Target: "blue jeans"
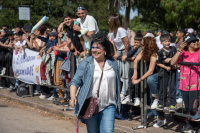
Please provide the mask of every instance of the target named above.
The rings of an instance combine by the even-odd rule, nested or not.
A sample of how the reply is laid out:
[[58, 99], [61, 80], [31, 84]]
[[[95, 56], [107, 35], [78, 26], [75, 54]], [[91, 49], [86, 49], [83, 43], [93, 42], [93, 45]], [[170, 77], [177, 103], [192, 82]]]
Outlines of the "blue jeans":
[[85, 119], [85, 121], [87, 128], [88, 133], [114, 133], [114, 126], [115, 118], [116, 106], [114, 104], [110, 104], [112, 105], [107, 106], [104, 110], [100, 112], [96, 115], [92, 117], [89, 119]]
[[[127, 61], [125, 62], [118, 60], [119, 69], [119, 73], [121, 77], [121, 81], [123, 82], [122, 87], [121, 94], [122, 94], [126, 95], [128, 88], [128, 80], [129, 82], [128, 78], [129, 74], [130, 63]], [[118, 56], [123, 56], [125, 54], [125, 50], [121, 50], [123, 51], [117, 51]]]
[[16, 81], [15, 86], [19, 86], [20, 82], [21, 81], [16, 79]]
[[57, 98], [59, 97], [57, 93], [58, 93], [58, 91], [55, 87], [53, 90], [53, 96]]
[[181, 90], [179, 88], [180, 78], [180, 74], [177, 70], [177, 77], [176, 81], [177, 79], [176, 90], [176, 99], [181, 98], [182, 98]]
[[[150, 99], [151, 97], [153, 101], [155, 98], [151, 96], [154, 95], [156, 96], [158, 93], [158, 73], [156, 73], [152, 75], [147, 78], [147, 84], [149, 88], [150, 92]], [[154, 115], [159, 117], [160, 118], [164, 118], [164, 112], [161, 112], [154, 110], [151, 111], [155, 114]]]
[[42, 87], [40, 85], [36, 85], [36, 87], [35, 91], [41, 91], [40, 88]]

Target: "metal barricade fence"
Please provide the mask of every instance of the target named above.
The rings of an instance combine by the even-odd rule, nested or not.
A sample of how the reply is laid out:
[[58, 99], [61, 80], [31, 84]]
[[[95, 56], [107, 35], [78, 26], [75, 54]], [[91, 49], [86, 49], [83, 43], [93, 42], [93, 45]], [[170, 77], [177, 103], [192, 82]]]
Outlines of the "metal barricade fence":
[[[145, 126], [146, 120], [146, 116], [147, 110], [144, 108], [146, 108], [145, 103], [147, 102], [146, 95], [144, 87], [146, 87], [146, 80], [144, 81], [142, 81], [140, 85], [140, 101], [141, 101], [139, 106], [137, 107], [140, 107], [141, 117], [141, 126], [135, 127], [132, 129], [146, 128], [147, 126], [146, 124]], [[12, 73], [12, 74], [5, 73], [7, 74], [3, 75], [0, 75], [1, 78], [10, 79], [16, 80], [18, 78], [15, 78], [13, 72], [12, 68], [12, 59], [13, 53], [11, 52], [10, 51], [11, 55], [10, 61], [6, 60], [2, 60], [0, 56], [0, 70], [1, 68], [1, 67], [5, 67], [5, 62], [6, 64], [7, 62], [6, 67], [10, 67], [9, 71], [11, 71]], [[68, 85], [68, 88], [64, 88], [53, 85], [42, 85], [40, 86], [45, 86], [49, 88], [55, 88], [62, 89], [67, 91], [71, 91], [70, 90]], [[29, 88], [30, 95], [22, 96], [25, 97], [33, 97], [33, 84], [31, 84], [30, 83]], [[143, 68], [146, 68], [141, 60], [139, 69], [140, 71], [140, 75], [143, 75], [144, 73]], [[71, 66], [75, 66], [76, 64], [76, 58], [72, 53], [71, 60]], [[136, 89], [134, 85], [134, 88], [130, 88], [129, 85], [130, 84], [125, 84], [125, 88], [129, 88], [127, 90], [130, 92], [130, 89], [134, 89], [135, 93], [135, 97], [136, 95]], [[129, 64], [129, 66], [131, 61], [132, 63], [132, 59], [131, 58], [127, 58], [126, 60]], [[71, 80], [75, 74], [75, 70], [74, 68], [71, 72], [72, 75]], [[133, 100], [132, 102], [128, 102], [127, 105], [134, 106]], [[0, 45], [0, 49], [5, 49], [5, 53], [6, 53], [8, 48], [2, 47]], [[121, 61], [121, 57], [118, 57], [118, 61], [122, 63], [120, 64], [124, 64], [125, 63]], [[128, 71], [130, 70], [126, 70], [124, 66], [123, 68], [123, 72]], [[126, 76], [126, 79], [124, 80], [129, 80], [128, 77], [128, 75], [124, 75]], [[121, 67], [123, 66], [119, 65], [119, 69], [121, 69]], [[63, 53], [62, 51], [61, 53]], [[8, 69], [6, 70], [8, 71]], [[130, 93], [128, 94], [130, 95]], [[65, 110], [64, 108], [63, 110]]]
[[[2, 68], [6, 68], [6, 73], [4, 75], [0, 75], [1, 79], [2, 77], [6, 80], [3, 82], [5, 82], [9, 81], [10, 84], [10, 78], [11, 79], [15, 80], [18, 78], [15, 78], [13, 73], [12, 66], [13, 53], [11, 48], [9, 48], [8, 48], [0, 46], [0, 48], [3, 52], [4, 53], [6, 54], [4, 55], [0, 55], [0, 71], [2, 71]], [[65, 88], [53, 85], [49, 85], [45, 84], [47, 85], [42, 85], [40, 86], [45, 86], [49, 88], [55, 88], [64, 90], [68, 91], [70, 90], [68, 85], [67, 84], [67, 88]], [[29, 84], [29, 89], [30, 95], [26, 95], [22, 97], [33, 97], [33, 87], [32, 85], [34, 84]], [[75, 66], [76, 60], [75, 56], [72, 53], [71, 58], [71, 65]], [[71, 76], [72, 79], [75, 74], [75, 69], [72, 69], [71, 74], [72, 78]], [[9, 59], [6, 58], [7, 54], [11, 54], [9, 56]], [[16, 82], [14, 80], [14, 83], [11, 83], [12, 85]], [[9, 71], [12, 74], [8, 74]], [[8, 51], [10, 49], [9, 53]], [[34, 51], [35, 51], [37, 50], [32, 50]], [[29, 49], [31, 50], [33, 49]]]
[[[143, 85], [141, 85], [141, 94], [143, 90], [144, 98], [144, 102], [143, 100], [144, 108], [143, 106], [144, 111], [142, 112], [144, 117], [143, 120], [144, 120], [143, 122], [144, 128], [152, 126], [152, 124], [148, 124], [147, 121], [147, 109], [149, 109], [153, 110], [150, 105], [147, 104], [147, 84], [145, 79], [143, 82]], [[193, 71], [197, 70], [197, 74], [198, 76], [199, 75], [198, 70], [199, 65], [200, 67], [200, 63], [199, 63], [181, 62], [180, 65], [182, 65], [184, 71], [184, 67], [188, 67], [186, 68], [190, 69], [189, 78], [190, 76], [189, 83], [189, 95], [188, 99], [190, 104], [190, 94], [191, 90], [190, 90], [192, 86], [190, 83], [191, 79], [191, 71]], [[181, 107], [180, 108], [178, 107], [177, 108], [178, 102], [175, 109], [175, 112], [171, 114], [185, 118], [192, 118], [194, 114], [193, 115], [186, 113], [188, 111], [185, 109], [184, 102], [183, 100]], [[196, 93], [196, 99], [198, 104], [196, 104], [196, 108], [195, 109], [197, 110], [200, 105], [200, 101], [198, 101], [200, 97], [200, 91], [198, 89], [198, 85], [199, 80], [197, 75], [197, 89], [196, 91], [199, 93]], [[163, 95], [163, 110], [161, 110], [153, 109], [155, 110], [166, 113], [170, 113], [169, 108], [168, 110], [165, 106], [164, 108], [164, 94]], [[170, 76], [168, 90], [169, 92], [172, 87], [171, 88], [172, 76], [172, 71], [170, 71]], [[142, 60], [141, 62], [142, 66], [146, 66], [145, 67], [144, 73], [148, 72], [147, 71], [146, 67], [147, 69], [146, 62], [145, 64]], [[169, 103], [170, 101], [170, 93], [166, 93], [168, 94], [167, 97]], [[177, 80], [175, 85], [174, 83], [175, 89], [175, 93], [177, 90]], [[182, 95], [182, 99], [185, 92], [186, 93], [185, 91], [181, 91]], [[198, 67], [194, 70], [191, 70], [195, 68], [191, 66], [195, 66]], [[178, 112], [177, 110], [178, 108], [180, 109], [181, 108], [181, 111]], [[164, 93], [164, 83], [162, 87]], [[151, 95], [151, 103], [153, 102], [152, 97]], [[143, 70], [141, 66], [141, 69], [139, 70]], [[157, 94], [158, 96], [159, 98], [159, 94]], [[174, 77], [176, 78], [175, 80], [178, 78]], [[176, 95], [176, 93], [174, 94]], [[176, 100], [176, 96], [175, 97]], [[135, 129], [134, 127], [133, 129]], [[141, 72], [142, 74], [142, 71]], [[159, 84], [159, 81], [158, 82]], [[199, 103], [199, 106], [198, 105]], [[142, 115], [141, 116], [142, 118]]]
[[[147, 103], [148, 99], [147, 94], [148, 96], [148, 92], [147, 79], [144, 80], [140, 82], [140, 105], [141, 121], [141, 125], [136, 127], [132, 127], [133, 130], [150, 127], [153, 124], [148, 124], [147, 119], [147, 109], [151, 109], [151, 108]], [[17, 79], [12, 74], [8, 74], [8, 71], [12, 71], [12, 61], [5, 60], [2, 60], [1, 55], [0, 57], [0, 69], [3, 67], [10, 67], [6, 74], [4, 75], [0, 75], [1, 78], [10, 79]], [[147, 64], [145, 61], [141, 60], [138, 64], [140, 64], [140, 67], [138, 68], [141, 76], [145, 74], [147, 71]], [[191, 77], [191, 72], [192, 66], [197, 66], [197, 70], [199, 65], [200, 67], [200, 63], [195, 63], [183, 62], [179, 63], [184, 66], [190, 66], [190, 75]], [[176, 111], [172, 114], [175, 115], [177, 115], [183, 117], [192, 118], [192, 115], [190, 114], [185, 114], [183, 110], [185, 110], [182, 108], [182, 112], [181, 113]], [[56, 88], [65, 90], [69, 91], [70, 90], [68, 86], [68, 88], [64, 88], [52, 85], [40, 85], [42, 86], [46, 86], [50, 88]], [[75, 66], [76, 62], [76, 57], [73, 55], [72, 54], [71, 61], [72, 65]], [[124, 87], [127, 88], [128, 88], [127, 90], [130, 92], [128, 89], [133, 89], [135, 90], [135, 97], [136, 95], [136, 86], [133, 87], [135, 88], [130, 88], [128, 83], [124, 85], [128, 85]], [[33, 89], [32, 85], [29, 85], [30, 96], [32, 97], [33, 95]], [[132, 102], [134, 101], [126, 103], [129, 105], [134, 106], [134, 103]], [[127, 58], [126, 61], [130, 63], [133, 61], [129, 58]], [[122, 63], [121, 64], [125, 63], [121, 61], [121, 57], [118, 57], [118, 61]], [[169, 110], [165, 109], [162, 111], [169, 114]], [[0, 47], [0, 49], [5, 49], [5, 54], [8, 48], [2, 47]], [[75, 73], [75, 68], [72, 72], [71, 70], [72, 75], [76, 74]], [[128, 71], [130, 70], [126, 70], [124, 66], [123, 69], [124, 69], [123, 72]], [[119, 69], [121, 69], [122, 66], [119, 65]], [[198, 92], [197, 94], [197, 98], [199, 96]], [[183, 103], [182, 102], [182, 106], [183, 108], [184, 107]], [[197, 75], [199, 75], [198, 72], [199, 71], [197, 71]], [[199, 80], [197, 76], [197, 82]], [[169, 91], [171, 87], [169, 85]], [[189, 92], [190, 90], [190, 85], [189, 87]], [[127, 76], [128, 78], [128, 75], [124, 75]], [[152, 98], [151, 101], [153, 101]], [[128, 80], [130, 79], [125, 79]], [[171, 83], [171, 78], [170, 81]], [[12, 58], [10, 59], [12, 60]], [[11, 54], [12, 56], [12, 53]], [[6, 63], [8, 64], [5, 64]]]

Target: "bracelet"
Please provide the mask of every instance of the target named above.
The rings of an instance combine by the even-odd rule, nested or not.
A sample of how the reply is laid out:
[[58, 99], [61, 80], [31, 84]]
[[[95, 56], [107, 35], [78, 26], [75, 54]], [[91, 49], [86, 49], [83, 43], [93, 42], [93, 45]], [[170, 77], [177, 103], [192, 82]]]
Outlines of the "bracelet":
[[142, 81], [141, 77], [139, 80]]
[[183, 52], [178, 48], [177, 51], [179, 51], [181, 53]]

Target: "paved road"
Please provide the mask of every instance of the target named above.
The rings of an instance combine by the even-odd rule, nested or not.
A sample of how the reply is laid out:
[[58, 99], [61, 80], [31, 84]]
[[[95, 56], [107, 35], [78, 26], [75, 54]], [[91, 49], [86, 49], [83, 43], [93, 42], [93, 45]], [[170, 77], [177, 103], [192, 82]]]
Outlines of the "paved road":
[[[4, 101], [1, 97], [0, 102], [0, 133], [75, 133], [76, 131], [76, 127], [75, 122], [68, 121], [62, 120], [56, 120], [55, 118], [51, 117], [46, 117], [35, 111], [32, 112], [27, 110], [12, 106], [11, 104], [7, 103], [7, 102], [4, 98]], [[86, 129], [85, 127], [81, 127], [80, 129], [81, 133], [86, 133]]]

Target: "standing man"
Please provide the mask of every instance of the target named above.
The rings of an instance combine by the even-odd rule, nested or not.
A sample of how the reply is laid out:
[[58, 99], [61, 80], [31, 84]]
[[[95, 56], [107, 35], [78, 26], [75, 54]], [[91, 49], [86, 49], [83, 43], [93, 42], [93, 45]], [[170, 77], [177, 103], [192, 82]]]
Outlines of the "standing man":
[[97, 23], [94, 17], [89, 15], [87, 15], [87, 11], [84, 6], [80, 5], [79, 5], [76, 10], [77, 15], [79, 18], [75, 21], [79, 22], [80, 26], [76, 25], [73, 26], [73, 28], [76, 32], [77, 31], [81, 32], [82, 37], [83, 35], [84, 41], [84, 50], [86, 51], [84, 51], [86, 54], [87, 49], [90, 49], [90, 44], [92, 40], [92, 35], [98, 32], [99, 30]]
[[[177, 80], [176, 93], [176, 99], [177, 97], [176, 102], [178, 103], [182, 103], [183, 101], [181, 91], [179, 88], [180, 80], [180, 70], [177, 70], [177, 77], [176, 82]], [[184, 35], [185, 37], [186, 31], [183, 29], [179, 29], [176, 34], [176, 36], [178, 40], [178, 42], [175, 46], [178, 50], [180, 46], [180, 45], [183, 41]]]
[[64, 22], [61, 23], [58, 28], [58, 33], [61, 33], [59, 32], [64, 30], [62, 30], [64, 26], [65, 31], [66, 29], [67, 35], [71, 40], [75, 47], [75, 50], [74, 55], [77, 56], [77, 54], [83, 52], [84, 44], [84, 42], [83, 37], [78, 38], [80, 37], [78, 35], [82, 34], [78, 31], [75, 31], [73, 28], [74, 22], [73, 17], [71, 13], [66, 13], [64, 16]]

